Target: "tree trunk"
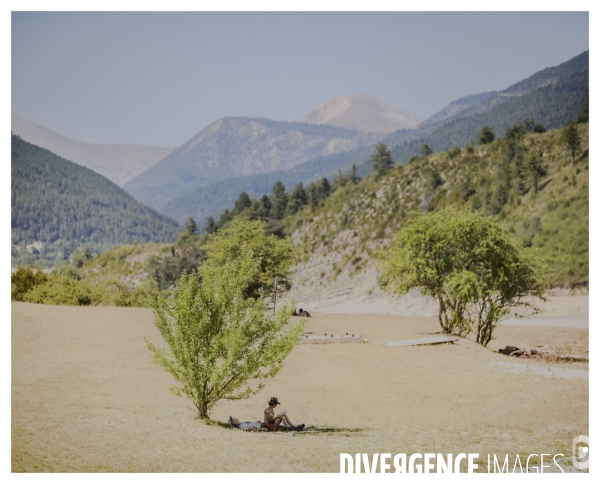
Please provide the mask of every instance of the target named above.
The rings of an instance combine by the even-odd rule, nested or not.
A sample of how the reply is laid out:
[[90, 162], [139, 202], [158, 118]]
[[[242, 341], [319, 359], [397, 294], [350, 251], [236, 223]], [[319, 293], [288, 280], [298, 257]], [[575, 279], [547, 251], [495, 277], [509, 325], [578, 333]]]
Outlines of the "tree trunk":
[[449, 332], [443, 320], [443, 316], [445, 308], [443, 301], [441, 297], [438, 297], [439, 305], [439, 313], [438, 315], [439, 323], [444, 333], [448, 333]]

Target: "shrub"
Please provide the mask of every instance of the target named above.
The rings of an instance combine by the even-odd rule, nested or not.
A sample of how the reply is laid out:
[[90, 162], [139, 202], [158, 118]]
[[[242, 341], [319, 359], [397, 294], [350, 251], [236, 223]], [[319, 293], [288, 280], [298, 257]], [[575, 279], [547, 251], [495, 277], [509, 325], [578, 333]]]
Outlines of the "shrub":
[[25, 301], [24, 296], [31, 290], [38, 285], [46, 283], [49, 278], [40, 268], [34, 269], [28, 266], [28, 267], [17, 266], [17, 268], [15, 272], [11, 274], [11, 300], [16, 301]]

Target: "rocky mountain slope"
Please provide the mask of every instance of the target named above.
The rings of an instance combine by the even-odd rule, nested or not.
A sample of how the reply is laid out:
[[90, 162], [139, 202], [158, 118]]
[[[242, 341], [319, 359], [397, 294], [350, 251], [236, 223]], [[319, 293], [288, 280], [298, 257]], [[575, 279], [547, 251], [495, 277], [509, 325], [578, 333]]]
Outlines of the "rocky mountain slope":
[[341, 96], [325, 103], [301, 119], [304, 123], [328, 125], [341, 127], [360, 131], [371, 132], [390, 133], [398, 130], [415, 128], [421, 120], [409, 113], [365, 93], [361, 93], [354, 96]]
[[95, 171], [120, 186], [137, 176], [168, 155], [174, 148], [169, 148], [131, 144], [97, 144], [87, 143], [63, 136], [47, 128], [12, 114], [11, 123], [12, 132], [28, 142], [46, 149], [66, 159]]
[[[527, 134], [512, 145], [515, 151], [511, 156], [507, 140], [497, 140], [472, 151], [442, 152], [416, 159], [406, 165], [398, 165], [378, 181], [371, 175], [357, 184], [344, 186], [331, 195], [322, 206], [313, 211], [308, 207], [285, 220], [293, 241], [305, 254], [304, 261], [298, 266], [288, 298], [294, 298], [300, 306], [315, 310], [340, 311], [345, 305], [364, 312], [379, 312], [385, 305], [391, 313], [398, 301], [383, 292], [376, 267], [379, 251], [389, 246], [404, 220], [414, 212], [420, 213], [468, 203], [485, 213], [495, 216], [508, 231], [526, 246], [534, 247], [548, 264], [552, 285], [566, 287], [586, 287], [589, 279], [589, 179], [588, 124], [578, 126], [582, 142], [574, 165], [561, 137], [561, 129], [541, 134]], [[435, 306], [418, 294], [408, 294], [402, 302], [404, 314], [426, 314], [435, 315]], [[536, 159], [546, 172], [538, 181], [537, 194], [531, 173], [526, 167]]]
[[274, 171], [291, 169], [297, 165], [320, 156], [339, 153], [374, 143], [380, 135], [368, 134], [336, 127], [272, 121], [267, 119], [235, 118], [222, 118], [209, 126], [148, 170], [123, 187], [139, 200], [158, 210], [163, 210], [166, 204], [189, 193], [198, 188], [230, 178], [246, 175], [257, 175]]

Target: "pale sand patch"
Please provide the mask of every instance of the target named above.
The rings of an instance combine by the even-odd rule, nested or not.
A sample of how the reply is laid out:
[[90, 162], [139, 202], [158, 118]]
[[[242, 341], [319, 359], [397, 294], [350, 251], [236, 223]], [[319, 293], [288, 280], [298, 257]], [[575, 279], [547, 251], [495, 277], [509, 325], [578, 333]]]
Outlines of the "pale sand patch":
[[[439, 331], [435, 318], [413, 318], [367, 314], [314, 314], [305, 327], [307, 331], [335, 333], [360, 332], [370, 341], [366, 344], [304, 345], [296, 347], [275, 379], [268, 381], [265, 389], [249, 400], [220, 403], [211, 415], [224, 423], [230, 414], [242, 419], [261, 419], [268, 398], [277, 395], [294, 423], [361, 430], [302, 434], [245, 433], [209, 426], [195, 419], [187, 400], [168, 393], [173, 377], [152, 364], [143, 337], [159, 343], [150, 309], [59, 307], [12, 302], [12, 471], [132, 471], [339, 472], [339, 453], [479, 452], [484, 467], [487, 453], [511, 454], [569, 453], [574, 435], [589, 435], [589, 393], [587, 380], [550, 378], [534, 374], [515, 374], [490, 365], [509, 359], [462, 338], [457, 344], [398, 348], [386, 346], [384, 341], [419, 338]], [[523, 340], [532, 345], [586, 340], [588, 332], [583, 329], [516, 327], [498, 327], [498, 344]], [[583, 362], [558, 367], [588, 369]]]

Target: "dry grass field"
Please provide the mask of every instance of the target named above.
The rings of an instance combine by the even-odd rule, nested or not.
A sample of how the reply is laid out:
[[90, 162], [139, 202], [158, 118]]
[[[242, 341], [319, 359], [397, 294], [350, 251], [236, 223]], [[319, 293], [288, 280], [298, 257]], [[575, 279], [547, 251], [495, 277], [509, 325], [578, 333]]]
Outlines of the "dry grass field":
[[[439, 331], [436, 319], [362, 314], [314, 314], [306, 326], [306, 331], [334, 333], [359, 332], [369, 339], [367, 344], [303, 345], [296, 347], [275, 379], [268, 381], [265, 390], [247, 401], [222, 402], [211, 415], [214, 420], [225, 422], [230, 414], [244, 420], [259, 420], [270, 396], [277, 396], [293, 422], [314, 426], [312, 431], [301, 433], [248, 433], [205, 424], [195, 418], [189, 402], [168, 392], [173, 378], [152, 362], [143, 338], [159, 343], [151, 310], [105, 307], [56, 307], [12, 302], [12, 472], [274, 472], [339, 472], [339, 453], [370, 453], [461, 452], [480, 453], [482, 468], [488, 453], [502, 454], [561, 453], [569, 456], [573, 436], [589, 433], [589, 380], [584, 378], [551, 378], [528, 373], [512, 373], [500, 366], [510, 358], [491, 351], [504, 344], [587, 345], [588, 331], [581, 329], [507, 326], [498, 327], [498, 338], [487, 350], [466, 339], [452, 345], [412, 347], [388, 347], [385, 341], [419, 337]], [[587, 369], [585, 362], [554, 366]]]

